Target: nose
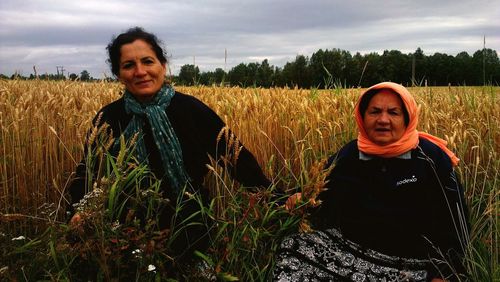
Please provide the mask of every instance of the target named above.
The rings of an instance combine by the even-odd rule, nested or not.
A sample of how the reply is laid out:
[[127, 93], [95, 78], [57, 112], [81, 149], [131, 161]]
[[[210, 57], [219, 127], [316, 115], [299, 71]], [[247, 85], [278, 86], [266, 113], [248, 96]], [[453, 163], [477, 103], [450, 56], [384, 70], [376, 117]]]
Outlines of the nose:
[[142, 76], [146, 75], [146, 71], [145, 67], [141, 64], [137, 64], [136, 70], [135, 71], [135, 75], [138, 76]]
[[378, 117], [377, 122], [382, 123], [389, 123], [389, 114], [385, 112], [383, 112], [379, 115], [379, 119]]

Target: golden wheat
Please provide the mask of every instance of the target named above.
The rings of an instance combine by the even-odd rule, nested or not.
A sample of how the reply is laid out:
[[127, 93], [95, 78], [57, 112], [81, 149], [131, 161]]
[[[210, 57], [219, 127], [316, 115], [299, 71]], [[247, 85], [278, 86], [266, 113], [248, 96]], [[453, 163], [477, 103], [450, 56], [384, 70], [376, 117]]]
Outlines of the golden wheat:
[[[118, 83], [90, 83], [63, 81], [44, 81], [0, 80], [0, 223], [4, 226], [26, 218], [55, 220], [64, 218], [65, 203], [64, 192], [82, 155], [85, 136], [91, 127], [91, 120], [102, 106], [120, 97], [122, 88]], [[353, 114], [354, 105], [362, 89], [311, 90], [271, 88], [177, 87], [177, 90], [197, 97], [216, 111], [238, 137], [233, 146], [239, 146], [238, 140], [252, 151], [270, 178], [281, 188], [315, 187], [322, 179], [313, 174], [319, 174], [318, 163], [355, 137], [357, 132]], [[487, 247], [486, 255], [480, 252], [469, 251], [472, 264], [481, 266], [471, 268], [473, 272], [484, 267], [484, 273], [498, 271], [499, 214], [500, 126], [500, 87], [445, 87], [439, 88], [419, 87], [410, 89], [421, 108], [419, 129], [443, 138], [449, 142], [449, 146], [461, 159], [458, 170], [465, 188], [471, 214], [471, 241], [484, 243]], [[228, 183], [226, 179], [216, 179], [216, 185]], [[19, 230], [23, 225], [16, 222], [15, 228]]]
[[[120, 96], [121, 86], [115, 83], [98, 83], [2, 80], [0, 84], [0, 105], [1, 147], [0, 168], [1, 184], [0, 197], [3, 213], [19, 212], [29, 207], [36, 213], [36, 208], [48, 202], [59, 203], [68, 179], [82, 155], [84, 137], [97, 110]], [[352, 112], [361, 89], [351, 89], [339, 91], [288, 89], [252, 89], [209, 87], [178, 87], [177, 90], [196, 96], [216, 111], [236, 134], [241, 142], [251, 150], [272, 178], [290, 173], [298, 174], [300, 170], [308, 167], [318, 160], [334, 152], [349, 140], [356, 137], [356, 128]], [[463, 167], [477, 166], [498, 170], [498, 154], [500, 150], [500, 117], [499, 88], [490, 88], [485, 94], [482, 88], [459, 87], [455, 88], [417, 88], [411, 89], [421, 107], [420, 130], [439, 136], [449, 141], [449, 145], [462, 159]]]
[[[118, 83], [101, 83], [5, 80], [0, 80], [0, 216], [15, 214], [62, 219], [65, 204], [64, 193], [76, 165], [82, 156], [85, 135], [91, 127], [91, 120], [102, 106], [118, 98], [123, 88]], [[176, 87], [177, 90], [197, 97], [215, 110], [235, 133], [239, 140], [253, 152], [267, 174], [281, 188], [293, 188], [315, 185], [300, 177], [319, 161], [337, 150], [348, 141], [356, 137], [356, 126], [352, 112], [356, 101], [362, 89], [323, 90], [204, 87]], [[497, 244], [499, 204], [498, 173], [500, 166], [500, 87], [476, 88], [472, 87], [440, 88], [410, 88], [421, 108], [420, 130], [442, 137], [449, 142], [449, 146], [461, 159], [459, 171], [466, 188], [466, 194], [470, 203], [475, 202], [478, 208], [471, 209], [476, 219], [484, 219], [492, 229], [489, 233], [491, 245]], [[47, 207], [51, 207], [47, 216]]]

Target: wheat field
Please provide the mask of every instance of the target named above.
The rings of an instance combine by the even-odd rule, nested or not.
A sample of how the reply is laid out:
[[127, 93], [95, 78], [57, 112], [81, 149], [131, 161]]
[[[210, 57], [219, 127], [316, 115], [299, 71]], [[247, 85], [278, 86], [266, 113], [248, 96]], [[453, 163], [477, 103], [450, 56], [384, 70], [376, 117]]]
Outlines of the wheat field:
[[[89, 83], [68, 81], [18, 80], [0, 80], [0, 222], [3, 226], [3, 236], [35, 232], [33, 222], [40, 221], [64, 221], [65, 200], [64, 193], [76, 165], [82, 157], [84, 138], [93, 117], [102, 106], [118, 98], [122, 90], [121, 84], [106, 82]], [[195, 96], [211, 107], [228, 125], [236, 134], [241, 142], [255, 155], [267, 175], [276, 183], [285, 188], [292, 188], [304, 184], [304, 180], [296, 177], [316, 163], [338, 150], [343, 144], [356, 137], [356, 127], [353, 112], [354, 104], [363, 89], [290, 89], [232, 88], [215, 87], [175, 87], [177, 91]], [[449, 148], [453, 150], [461, 160], [457, 170], [464, 186], [470, 210], [471, 224], [471, 241], [482, 248], [471, 251], [470, 257], [479, 267], [470, 267], [471, 272], [477, 271], [498, 272], [499, 242], [499, 231], [498, 220], [500, 208], [499, 202], [500, 136], [500, 87], [422, 87], [410, 88], [421, 108], [419, 129], [447, 140]]]

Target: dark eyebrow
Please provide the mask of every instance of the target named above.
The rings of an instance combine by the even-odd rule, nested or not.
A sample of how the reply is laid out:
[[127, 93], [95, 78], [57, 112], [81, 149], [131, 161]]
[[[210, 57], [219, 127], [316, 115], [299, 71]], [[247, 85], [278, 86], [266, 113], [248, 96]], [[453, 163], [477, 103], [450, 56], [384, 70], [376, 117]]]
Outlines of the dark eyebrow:
[[132, 60], [125, 60], [127, 61], [120, 62], [120, 66], [121, 65], [129, 63], [134, 63], [134, 61]]
[[374, 107], [370, 107], [372, 108], [367, 108], [366, 113], [378, 113], [382, 111], [380, 108]]
[[[399, 110], [402, 111], [402, 108], [398, 106], [395, 107], [386, 109], [389, 111]], [[377, 106], [371, 106], [367, 109], [370, 110], [370, 109], [373, 110], [382, 110], [382, 108]]]
[[390, 108], [388, 109], [389, 111], [400, 110], [401, 111], [402, 110], [401, 107], [397, 106], [397, 107]]

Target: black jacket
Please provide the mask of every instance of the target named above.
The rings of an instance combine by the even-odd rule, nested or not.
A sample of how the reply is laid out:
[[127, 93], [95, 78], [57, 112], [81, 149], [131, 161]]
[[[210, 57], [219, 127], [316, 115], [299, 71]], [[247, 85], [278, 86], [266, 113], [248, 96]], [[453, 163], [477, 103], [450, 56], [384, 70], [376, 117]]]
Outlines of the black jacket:
[[[210, 164], [209, 156], [216, 160], [220, 160], [222, 155], [228, 153], [234, 153], [235, 146], [228, 146], [224, 137], [217, 140], [218, 135], [225, 125], [218, 115], [206, 105], [194, 97], [177, 92], [166, 109], [167, 115], [176, 134], [181, 147], [185, 169], [191, 180], [190, 185], [195, 191], [190, 192], [201, 192], [204, 198], [208, 198], [208, 191], [201, 186], [208, 171], [206, 164]], [[237, 159], [236, 165], [228, 168], [231, 174], [238, 182], [246, 187], [268, 187], [270, 182], [263, 173], [258, 163], [254, 157], [246, 148], [242, 147]], [[101, 108], [93, 122], [100, 124], [108, 123], [112, 131], [113, 137], [118, 138], [131, 120], [133, 116], [126, 113], [123, 97]], [[158, 149], [154, 143], [149, 123], [147, 121], [144, 130], [144, 141], [149, 154], [149, 166], [156, 177], [161, 178], [164, 174], [161, 160]], [[85, 159], [77, 166], [76, 177], [69, 188], [72, 204], [81, 200], [85, 194], [86, 172]], [[200, 237], [206, 233], [203, 227], [194, 226], [186, 232], [185, 241], [175, 245], [178, 253], [185, 252], [190, 241], [200, 241]], [[186, 218], [199, 209], [199, 205], [194, 200], [185, 204], [178, 217]], [[168, 227], [174, 211], [167, 209], [162, 213], [160, 226]], [[162, 181], [162, 190], [167, 197], [172, 198], [172, 190], [168, 185], [168, 181]], [[205, 248], [208, 243], [206, 239], [203, 247], [197, 246], [197, 248]], [[100, 119], [96, 118], [101, 115]]]
[[[167, 115], [181, 146], [185, 168], [192, 181], [192, 186], [200, 188], [204, 178], [208, 171], [206, 164], [210, 163], [209, 156], [217, 160], [227, 152], [232, 152], [234, 148], [227, 148], [226, 140], [222, 137], [217, 143], [217, 137], [225, 124], [216, 113], [203, 103], [194, 97], [177, 92], [166, 110]], [[235, 167], [230, 168], [231, 175], [241, 184], [247, 187], [266, 187], [270, 185], [270, 181], [266, 178], [253, 155], [244, 147], [240, 151]], [[124, 99], [120, 98], [101, 109], [94, 120], [102, 113], [99, 124], [108, 123], [116, 139], [126, 128], [132, 117], [125, 112]], [[161, 177], [163, 170], [158, 150], [154, 144], [148, 122], [146, 125], [144, 140], [150, 153], [149, 158], [151, 170]], [[77, 202], [84, 196], [85, 174], [86, 164], [82, 161], [77, 168], [76, 177], [69, 190], [73, 202]]]
[[[438, 253], [435, 248], [439, 249], [446, 258], [450, 260], [459, 273], [464, 271], [460, 261], [463, 257], [467, 231], [463, 229], [468, 218], [462, 187], [457, 179], [449, 157], [436, 145], [424, 139], [420, 139], [418, 147], [411, 151], [411, 159], [373, 157], [368, 160], [361, 160], [355, 139], [342, 148], [337, 154], [330, 158], [330, 164], [334, 162], [334, 167], [328, 178], [327, 190], [320, 194], [320, 198], [323, 202], [313, 215], [313, 221], [318, 229], [333, 227], [339, 229], [347, 238], [363, 246], [390, 255], [409, 258], [434, 258], [442, 260], [443, 256]], [[437, 263], [446, 276], [452, 272], [444, 264]], [[430, 265], [428, 271], [432, 277], [439, 276], [436, 269]]]

